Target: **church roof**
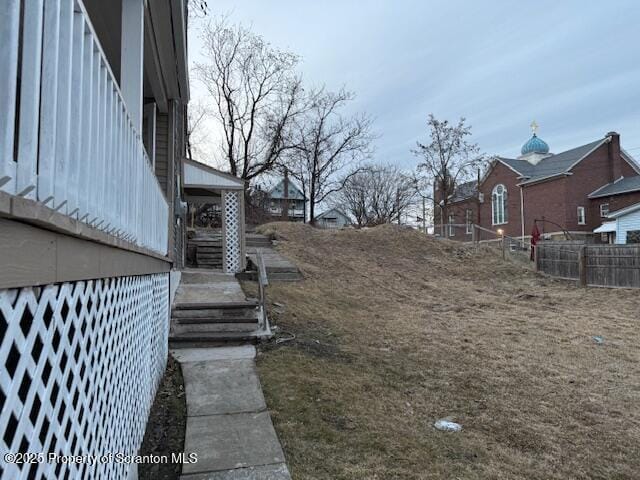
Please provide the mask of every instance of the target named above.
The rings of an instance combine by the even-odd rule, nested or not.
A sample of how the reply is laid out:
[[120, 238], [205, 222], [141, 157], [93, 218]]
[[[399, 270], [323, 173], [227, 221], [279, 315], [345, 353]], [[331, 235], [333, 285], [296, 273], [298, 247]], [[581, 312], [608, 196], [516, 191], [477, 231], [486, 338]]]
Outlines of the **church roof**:
[[472, 197], [478, 192], [477, 185], [477, 181], [473, 180], [468, 182], [462, 183], [456, 186], [453, 193], [450, 198], [450, 202], [456, 202], [464, 200]]
[[541, 160], [535, 165], [523, 159], [511, 159], [500, 157], [496, 157], [502, 162], [518, 173], [522, 178], [524, 183], [531, 183], [569, 172], [572, 167], [589, 153], [607, 141], [607, 137], [557, 154], [553, 154]]

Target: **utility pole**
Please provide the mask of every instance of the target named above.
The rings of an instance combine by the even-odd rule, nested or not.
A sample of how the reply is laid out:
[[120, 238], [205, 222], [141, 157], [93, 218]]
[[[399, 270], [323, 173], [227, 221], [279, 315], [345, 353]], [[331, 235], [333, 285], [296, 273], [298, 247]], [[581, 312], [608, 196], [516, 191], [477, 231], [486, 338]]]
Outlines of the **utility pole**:
[[288, 221], [289, 219], [289, 175], [288, 170], [289, 169], [285, 168], [284, 173], [284, 198], [282, 202], [282, 211], [281, 213], [284, 221]]
[[401, 217], [400, 198], [400, 190], [401, 189], [397, 188], [396, 195], [396, 208], [398, 215], [397, 221], [398, 225], [401, 225]]
[[426, 199], [423, 195], [422, 200], [422, 228], [425, 234], [427, 233], [426, 224]]

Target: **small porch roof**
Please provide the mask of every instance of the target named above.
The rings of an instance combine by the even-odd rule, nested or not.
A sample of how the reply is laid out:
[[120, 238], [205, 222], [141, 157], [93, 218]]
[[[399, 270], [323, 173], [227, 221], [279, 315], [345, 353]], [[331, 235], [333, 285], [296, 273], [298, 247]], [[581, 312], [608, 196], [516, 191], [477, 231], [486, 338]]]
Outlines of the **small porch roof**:
[[615, 232], [616, 230], [616, 222], [614, 221], [608, 221], [610, 222], [605, 222], [599, 227], [594, 230], [594, 233], [608, 233]]
[[183, 185], [185, 192], [189, 191], [196, 191], [201, 194], [205, 191], [219, 194], [220, 190], [244, 190], [244, 181], [230, 174], [221, 171], [200, 162], [184, 158], [183, 161]]

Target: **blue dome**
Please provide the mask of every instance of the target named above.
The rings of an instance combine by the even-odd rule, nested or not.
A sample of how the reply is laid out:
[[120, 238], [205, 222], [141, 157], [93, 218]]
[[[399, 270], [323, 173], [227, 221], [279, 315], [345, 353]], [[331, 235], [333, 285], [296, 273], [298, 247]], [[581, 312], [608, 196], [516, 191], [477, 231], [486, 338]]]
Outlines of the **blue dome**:
[[549, 147], [547, 143], [542, 140], [534, 133], [532, 137], [523, 145], [521, 150], [521, 154], [524, 155], [531, 153], [545, 154], [549, 153]]

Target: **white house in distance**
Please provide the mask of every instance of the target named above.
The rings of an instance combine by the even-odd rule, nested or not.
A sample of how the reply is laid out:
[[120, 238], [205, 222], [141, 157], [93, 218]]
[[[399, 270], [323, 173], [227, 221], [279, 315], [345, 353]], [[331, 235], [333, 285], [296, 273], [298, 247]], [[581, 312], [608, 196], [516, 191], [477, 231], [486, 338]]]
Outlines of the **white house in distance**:
[[615, 220], [615, 244], [640, 244], [640, 203], [635, 204], [612, 213], [607, 217]]
[[333, 208], [320, 214], [315, 218], [316, 226], [321, 228], [336, 229], [342, 228], [351, 225], [352, 223], [351, 219], [345, 214], [337, 208]]

